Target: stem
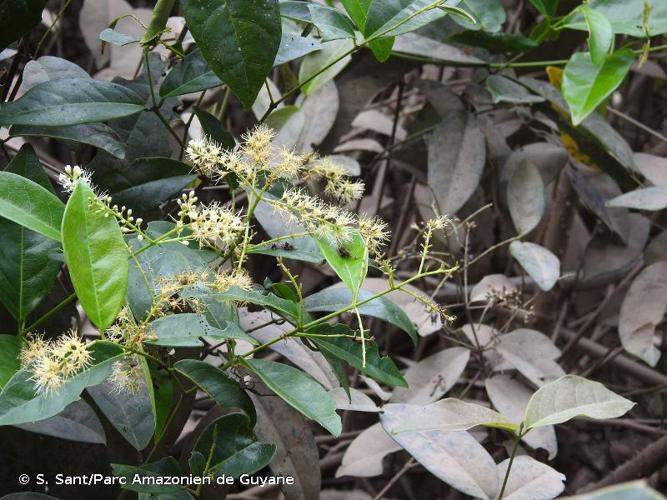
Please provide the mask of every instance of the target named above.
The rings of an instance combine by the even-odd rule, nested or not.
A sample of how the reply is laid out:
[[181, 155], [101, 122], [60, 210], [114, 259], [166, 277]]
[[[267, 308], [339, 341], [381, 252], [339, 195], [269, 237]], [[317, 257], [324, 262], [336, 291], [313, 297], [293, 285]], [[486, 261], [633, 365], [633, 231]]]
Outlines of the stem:
[[[439, 269], [434, 271], [430, 271], [417, 275], [405, 280], [397, 285], [390, 287], [382, 291], [372, 295], [360, 301], [353, 300], [351, 304], [340, 309], [308, 323], [303, 326], [301, 330], [307, 330], [341, 314], [347, 312], [378, 298], [397, 290], [415, 281], [425, 277], [448, 272], [447, 270]], [[271, 340], [249, 351], [242, 355], [244, 358], [254, 354], [274, 344], [286, 339], [299, 333], [300, 329], [295, 329]]]
[[523, 422], [519, 428], [516, 434], [510, 456], [508, 465], [503, 481], [500, 491], [497, 498], [498, 500], [502, 499], [506, 488], [510, 473], [520, 440], [521, 440], [523, 428]]
[[170, 14], [176, 0], [158, 0], [153, 10], [151, 19], [145, 33], [140, 42], [141, 45], [147, 45], [154, 41], [164, 30]]

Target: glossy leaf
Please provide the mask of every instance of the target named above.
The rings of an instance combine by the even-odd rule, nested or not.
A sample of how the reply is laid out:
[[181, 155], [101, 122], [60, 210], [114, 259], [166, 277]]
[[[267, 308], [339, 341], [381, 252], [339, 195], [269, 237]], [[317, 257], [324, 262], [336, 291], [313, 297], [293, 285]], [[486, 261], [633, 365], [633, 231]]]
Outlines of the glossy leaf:
[[321, 33], [323, 42], [343, 38], [354, 38], [354, 28], [349, 20], [344, 14], [333, 8], [311, 3], [308, 6], [312, 21]]
[[117, 133], [108, 126], [102, 123], [49, 127], [41, 126], [17, 125], [12, 126], [10, 133], [11, 136], [30, 137], [47, 137], [89, 145], [105, 151], [115, 157], [121, 159], [125, 158], [125, 145], [121, 142]]
[[[439, 8], [435, 8], [433, 0], [371, 0], [367, 13], [367, 17], [364, 32], [367, 38], [371, 36], [376, 36], [390, 37], [414, 31], [432, 22], [445, 16], [446, 12]], [[447, 0], [441, 4], [449, 6], [456, 6], [460, 0]]]
[[521, 52], [531, 50], [540, 45], [532, 39], [519, 34], [502, 32], [490, 33], [483, 31], [466, 30], [466, 31], [452, 35], [448, 40], [471, 46], [484, 48], [493, 52], [502, 52], [506, 51], [513, 52]]
[[585, 7], [582, 10], [589, 32], [588, 43], [591, 56], [591, 60], [594, 65], [602, 65], [607, 55], [613, 48], [614, 34], [611, 24], [604, 14], [597, 10]]
[[18, 100], [0, 106], [0, 125], [63, 126], [105, 121], [135, 114], [145, 109], [144, 100], [133, 90], [115, 83], [84, 78], [72, 78], [65, 85], [59, 80], [48, 81], [32, 88]]
[[[53, 285], [61, 264], [52, 256], [59, 251], [59, 244], [53, 240], [6, 219], [0, 219], [0, 233], [4, 236], [0, 240], [0, 301], [17, 321], [23, 321], [39, 304], [46, 296]], [[38, 184], [50, 193], [53, 193], [53, 188], [31, 145], [24, 145], [7, 167], [6, 171], [21, 176]], [[62, 206], [59, 200], [57, 205]]]
[[150, 325], [150, 331], [156, 338], [150, 338], [146, 341], [154, 345], [182, 347], [203, 347], [200, 337], [210, 338], [220, 341], [224, 339], [242, 340], [256, 343], [252, 338], [247, 336], [236, 324], [228, 322], [223, 329], [216, 328], [208, 323], [203, 315], [192, 313], [184, 313], [165, 316], [154, 321]]
[[65, 207], [61, 201], [53, 193], [42, 186], [26, 178], [11, 172], [0, 172], [0, 215], [27, 228], [57, 241], [61, 241], [61, 223]]
[[313, 337], [311, 340], [320, 350], [344, 361], [379, 382], [392, 386], [407, 387], [407, 383], [394, 363], [388, 356], [382, 357], [379, 353], [378, 348], [375, 344], [367, 345], [365, 358], [366, 366], [363, 366], [362, 357], [362, 347], [360, 343], [349, 338], [332, 336], [331, 338], [323, 337]]
[[89, 186], [82, 182], [78, 182], [67, 204], [62, 223], [63, 244], [64, 256], [74, 288], [81, 304], [93, 324], [103, 331], [112, 324], [125, 301], [125, 296], [128, 284], [128, 251], [120, 228], [114, 218], [107, 216], [96, 204], [95, 195]]
[[[651, 9], [646, 24], [651, 37], [667, 33], [667, 4], [659, 0], [625, 0], [621, 1], [609, 0], [590, 0], [587, 4], [588, 8], [602, 13], [611, 23], [614, 32], [618, 34], [627, 34], [641, 39], [646, 36], [644, 29], [643, 14], [645, 5]], [[579, 14], [567, 23], [567, 27], [583, 30], [588, 29], [583, 15]]]
[[258, 443], [252, 431], [252, 426], [244, 415], [236, 412], [219, 417], [206, 427], [196, 442], [194, 449], [206, 457], [210, 463], [208, 472], [218, 475], [224, 474], [236, 478], [244, 474], [253, 474], [267, 466], [271, 462], [276, 450], [276, 445], [267, 443]]
[[339, 244], [333, 243], [323, 238], [318, 238], [317, 241], [320, 250], [328, 263], [347, 287], [351, 290], [355, 299], [368, 270], [368, 250], [364, 239], [359, 232], [354, 231], [349, 240]]
[[185, 359], [175, 363], [174, 368], [193, 382], [214, 401], [223, 408], [234, 407], [238, 408], [243, 411], [248, 418], [252, 428], [256, 421], [256, 413], [253, 403], [238, 383], [229, 378], [221, 369], [202, 361], [190, 359]]
[[159, 92], [161, 97], [177, 96], [190, 93], [217, 87], [223, 84], [221, 80], [209, 67], [202, 57], [201, 53], [197, 50], [190, 53], [169, 72], [160, 86]]
[[578, 125], [602, 103], [621, 83], [630, 69], [635, 57], [631, 51], [625, 49], [607, 56], [601, 64], [597, 65], [592, 61], [590, 53], [577, 53], [573, 54], [564, 69], [562, 87], [563, 96], [569, 105], [573, 124]]
[[[401, 307], [385, 297], [379, 297], [362, 304], [358, 308], [360, 314], [375, 317], [391, 323], [407, 333], [416, 345], [417, 334], [414, 326]], [[304, 308], [310, 312], [331, 312], [339, 310], [352, 304], [353, 298], [352, 292], [348, 289], [340, 287], [330, 287], [304, 298]], [[361, 288], [358, 295], [358, 301], [365, 301], [374, 294]]]
[[459, 6], [464, 12], [469, 14], [474, 20], [474, 22], [463, 15], [451, 14], [451, 19], [458, 24], [466, 29], [477, 30], [494, 33], [500, 31], [506, 19], [506, 14], [501, 0], [466, 0], [461, 2]]
[[336, 437], [341, 434], [341, 420], [335, 410], [335, 402], [322, 386], [310, 377], [299, 370], [290, 366], [272, 361], [261, 359], [249, 359], [244, 361], [252, 371], [258, 375], [262, 382], [285, 401], [305, 416], [316, 421]]
[[535, 392], [529, 401], [524, 414], [524, 429], [528, 430], [537, 427], [562, 423], [578, 416], [584, 416], [595, 419], [606, 419], [620, 417], [629, 411], [636, 404], [609, 390], [600, 383], [588, 380], [582, 377], [571, 375], [567, 375], [559, 379], [543, 386]]
[[78, 399], [82, 391], [87, 387], [99, 384], [110, 376], [113, 363], [121, 359], [124, 353], [117, 345], [104, 341], [97, 341], [87, 345], [92, 355], [93, 361], [90, 367], [68, 379], [64, 384], [55, 391], [50, 393], [36, 393], [31, 372], [26, 369], [19, 370], [5, 385], [0, 395], [0, 425], [12, 425], [42, 420], [58, 414], [70, 403]]
[[233, 148], [236, 144], [232, 135], [228, 132], [224, 130], [223, 125], [217, 117], [202, 109], [195, 107], [194, 112], [200, 124], [205, 135], [209, 137], [225, 148]]
[[204, 58], [213, 72], [237, 95], [247, 109], [251, 106], [272, 67], [281, 42], [281, 22], [277, 0], [182, 0], [181, 7], [188, 26]]
[[510, 252], [523, 268], [543, 291], [549, 291], [556, 283], [560, 275], [560, 261], [554, 254], [542, 246], [528, 242], [513, 241], [510, 245]]
[[302, 57], [312, 52], [321, 50], [322, 46], [321, 42], [313, 37], [305, 36], [305, 37], [298, 33], [283, 32], [280, 46], [274, 62], [274, 66], [278, 66]]

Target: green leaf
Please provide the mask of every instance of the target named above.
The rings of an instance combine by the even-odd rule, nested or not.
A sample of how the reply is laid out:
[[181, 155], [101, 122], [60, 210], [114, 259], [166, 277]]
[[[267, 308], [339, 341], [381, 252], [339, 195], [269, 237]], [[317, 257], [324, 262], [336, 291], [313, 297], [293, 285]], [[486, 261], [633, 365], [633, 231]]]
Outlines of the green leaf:
[[146, 448], [153, 437], [156, 427], [155, 417], [150, 394], [150, 390], [146, 382], [142, 382], [137, 392], [133, 393], [123, 390], [118, 390], [111, 382], [108, 381], [87, 389], [87, 391], [101, 411], [113, 426], [136, 450], [140, 451]]
[[[645, 5], [650, 6], [650, 15], [648, 19], [647, 26], [650, 36], [656, 36], [667, 32], [667, 3], [661, 0], [590, 0], [586, 5], [591, 9], [602, 13], [611, 23], [613, 30], [616, 34], [625, 34], [640, 38], [645, 37], [643, 14]], [[583, 14], [576, 14], [566, 27], [587, 31], [587, 26]]]
[[588, 380], [582, 377], [571, 375], [567, 375], [543, 386], [535, 392], [529, 401], [525, 411], [523, 422], [526, 431], [532, 428], [562, 423], [578, 416], [583, 416], [595, 419], [606, 419], [620, 417], [629, 411], [635, 404], [613, 392], [600, 383]]
[[174, 368], [193, 382], [214, 401], [223, 408], [234, 407], [243, 411], [253, 427], [256, 421], [256, 414], [254, 406], [251, 400], [238, 383], [229, 378], [221, 369], [202, 361], [188, 359], [179, 361], [175, 363]]
[[308, 36], [302, 36], [298, 33], [294, 33], [283, 31], [280, 46], [274, 62], [274, 66], [279, 66], [304, 56], [312, 52], [317, 51], [322, 49], [322, 45], [319, 40]]
[[276, 448], [274, 444], [257, 442], [252, 427], [245, 415], [238, 413], [234, 413], [221, 416], [208, 425], [199, 437], [194, 447], [195, 451], [209, 458], [210, 464], [208, 472], [218, 475], [224, 474], [233, 478], [237, 478], [243, 474], [254, 474], [268, 465], [275, 454]]
[[0, 109], [0, 124], [7, 125], [57, 126], [73, 125], [103, 121], [128, 116], [145, 110], [144, 100], [133, 90], [115, 83], [84, 78], [68, 79], [66, 84], [58, 80], [47, 81], [32, 88], [18, 100], [4, 104]]
[[599, 65], [595, 65], [591, 59], [591, 53], [577, 53], [573, 54], [564, 69], [562, 87], [563, 96], [569, 105], [573, 123], [576, 127], [603, 102], [621, 83], [630, 69], [634, 60], [634, 54], [628, 49], [623, 49], [610, 55]]
[[393, 435], [405, 432], [424, 431], [431, 431], [436, 430], [445, 432], [462, 431], [478, 426], [502, 429], [513, 433], [518, 429], [519, 425], [510, 421], [507, 417], [487, 407], [453, 398], [448, 398], [425, 405], [407, 404], [384, 404], [383, 411], [382, 424], [386, 431]]
[[214, 476], [225, 475], [236, 478], [244, 474], [253, 474], [270, 464], [277, 448], [273, 444], [257, 442], [256, 438], [248, 421], [243, 414], [233, 413], [218, 417], [206, 427], [198, 438], [191, 455], [191, 463], [198, 460], [197, 455], [208, 458], [199, 466], [205, 468], [203, 475], [213, 474]]
[[107, 125], [100, 123], [52, 127], [40, 126], [18, 125], [12, 126], [10, 130], [10, 136], [15, 137], [19, 136], [24, 137], [47, 137], [84, 144], [90, 145], [105, 151], [117, 158], [121, 159], [125, 158], [125, 145], [120, 141], [117, 133]]
[[250, 108], [272, 67], [281, 42], [281, 19], [277, 0], [182, 0], [181, 7], [188, 26], [204, 58], [214, 72], [240, 99], [246, 109]]
[[210, 299], [225, 304], [231, 301], [240, 302], [247, 302], [269, 308], [275, 311], [285, 318], [295, 320], [299, 318], [299, 305], [291, 301], [277, 296], [271, 293], [264, 293], [259, 289], [245, 290], [237, 287], [233, 287], [224, 292], [216, 292], [200, 291], [193, 289], [184, 290], [181, 295], [185, 297], [192, 296], [201, 299]]
[[357, 297], [358, 291], [367, 275], [368, 267], [368, 250], [364, 239], [357, 230], [351, 236], [349, 240], [339, 244], [333, 243], [324, 238], [317, 238], [318, 246], [329, 265], [352, 292], [353, 299]]
[[[59, 250], [59, 244], [53, 240], [6, 219], [0, 219], [0, 232], [3, 236], [0, 240], [0, 300], [17, 321], [22, 321], [34, 310], [50, 291], [60, 268], [60, 263], [50, 256]], [[54, 191], [46, 175], [32, 146], [25, 144], [7, 167], [6, 171], [26, 178], [45, 188], [49, 192]]]
[[510, 252], [522, 267], [543, 291], [549, 291], [556, 283], [560, 275], [560, 261], [554, 254], [542, 246], [528, 242], [513, 241], [510, 245]]
[[287, 365], [263, 359], [248, 359], [244, 361], [253, 372], [257, 374], [264, 384], [289, 404], [305, 416], [316, 421], [336, 437], [340, 435], [342, 427], [340, 416], [335, 412], [336, 406], [335, 401], [321, 385], [309, 376], [297, 369]]
[[372, 0], [341, 0], [341, 3], [359, 31], [363, 32], [366, 22], [368, 10]]
[[598, 66], [604, 63], [605, 58], [611, 51], [613, 47], [614, 35], [613, 29], [609, 21], [604, 14], [596, 10], [591, 9], [583, 6], [582, 11], [584, 15], [589, 32], [588, 43], [592, 61], [594, 65]]
[[501, 30], [502, 26], [506, 19], [506, 12], [500, 0], [463, 0], [460, 5], [461, 9], [471, 15], [476, 20], [474, 22], [461, 15], [454, 14], [450, 16], [453, 21], [465, 28], [471, 30], [480, 30], [488, 32], [497, 32]]
[[643, 210], [655, 211], [667, 208], [667, 186], [656, 186], [643, 188], [628, 192], [614, 198], [606, 202], [606, 206], [611, 207], [622, 207]]
[[[417, 341], [417, 334], [414, 325], [401, 307], [385, 297], [379, 297], [358, 306], [359, 314], [375, 317], [388, 322], [398, 327], [409, 335], [415, 345]], [[310, 312], [333, 312], [349, 306], [353, 299], [352, 293], [349, 289], [341, 287], [330, 287], [304, 298], [304, 308]], [[361, 288], [358, 295], [358, 301], [363, 301], [375, 294]]]
[[46, 4], [46, 0], [0, 0], [0, 52], [4, 50], [8, 45], [17, 40], [41, 21], [41, 14]]
[[164, 79], [159, 90], [160, 96], [164, 98], [173, 96], [177, 96], [217, 87], [224, 84], [209, 67], [202, 57], [199, 50], [195, 50], [187, 55], [184, 59], [174, 66]]
[[[434, 0], [372, 0], [368, 10], [364, 33], [367, 38], [380, 35], [384, 37], [395, 36], [416, 30], [444, 16], [448, 13], [436, 7]], [[459, 0], [447, 0], [441, 5], [454, 6], [459, 5]]]
[[93, 177], [93, 182], [110, 193], [114, 203], [120, 206], [124, 205], [130, 207], [136, 212], [145, 212], [158, 207], [163, 202], [180, 193], [180, 191], [192, 183], [197, 177], [189, 166], [179, 161], [170, 158], [160, 157], [143, 157], [134, 161], [126, 168], [110, 168], [105, 170], [97, 169]]
[[121, 359], [124, 355], [121, 347], [106, 341], [95, 341], [87, 346], [92, 355], [93, 361], [90, 367], [78, 374], [66, 380], [64, 384], [52, 393], [35, 393], [31, 370], [23, 369], [19, 370], [6, 384], [0, 394], [0, 425], [12, 425], [42, 420], [54, 416], [64, 409], [68, 404], [78, 399], [82, 391], [87, 387], [99, 384], [110, 376], [113, 363]]
[[[323, 337], [313, 337], [309, 340], [314, 343], [320, 350], [345, 361], [355, 368], [379, 382], [392, 386], [407, 387], [407, 383], [394, 363], [388, 356], [382, 357], [379, 353], [377, 345], [373, 344], [367, 344], [366, 349], [366, 367], [363, 366], [362, 357], [362, 347], [360, 343], [350, 338], [332, 336], [331, 338]], [[345, 328], [350, 334], [352, 333], [349, 329]]]
[[19, 357], [22, 345], [22, 341], [20, 337], [12, 335], [0, 335], [0, 388], [4, 387], [7, 382], [21, 367]]
[[194, 112], [205, 134], [213, 140], [225, 148], [233, 149], [235, 145], [235, 141], [232, 135], [228, 132], [224, 130], [223, 125], [219, 119], [210, 113], [200, 108], [194, 107]]
[[92, 322], [102, 331], [112, 324], [125, 301], [125, 296], [128, 284], [128, 251], [121, 231], [116, 220], [100, 209], [95, 195], [89, 186], [82, 182], [78, 182], [67, 204], [62, 223], [63, 247], [65, 259], [74, 288], [83, 308]]
[[61, 241], [61, 223], [65, 207], [59, 198], [42, 186], [17, 174], [6, 172], [0, 172], [0, 215], [27, 228], [57, 241]]
[[540, 13], [548, 19], [554, 16], [556, 13], [558, 5], [558, 0], [528, 0], [538, 11]]
[[[158, 319], [150, 323], [150, 333], [147, 342], [154, 345], [181, 347], [203, 347], [200, 337], [209, 337], [218, 341], [224, 339], [242, 340], [254, 344], [258, 343], [239, 328], [235, 323], [228, 322], [223, 329], [215, 328], [208, 323], [203, 315], [191, 313], [169, 315]], [[155, 334], [156, 338], [150, 336]]]
[[311, 3], [308, 6], [312, 21], [321, 33], [323, 42], [343, 38], [355, 38], [354, 28], [349, 19], [337, 10], [333, 8]]

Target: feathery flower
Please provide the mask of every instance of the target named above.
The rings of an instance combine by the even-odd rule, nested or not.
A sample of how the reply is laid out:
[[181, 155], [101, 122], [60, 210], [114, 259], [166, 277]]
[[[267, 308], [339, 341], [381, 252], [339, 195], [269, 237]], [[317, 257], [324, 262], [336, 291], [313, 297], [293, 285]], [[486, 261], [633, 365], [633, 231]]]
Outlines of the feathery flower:
[[224, 152], [221, 146], [209, 138], [205, 138], [200, 140], [194, 140], [190, 141], [186, 150], [187, 155], [196, 170], [203, 175], [207, 177], [213, 177], [224, 158]]
[[114, 363], [112, 367], [112, 372], [109, 378], [110, 382], [118, 393], [124, 392], [132, 394], [137, 394], [142, 386], [143, 380], [143, 371], [139, 360], [135, 355], [121, 360]]
[[88, 171], [82, 169], [78, 166], [66, 165], [63, 173], [60, 173], [58, 177], [58, 182], [65, 191], [70, 193], [73, 192], [76, 186], [77, 182], [83, 182], [86, 184], [91, 185], [92, 174]]

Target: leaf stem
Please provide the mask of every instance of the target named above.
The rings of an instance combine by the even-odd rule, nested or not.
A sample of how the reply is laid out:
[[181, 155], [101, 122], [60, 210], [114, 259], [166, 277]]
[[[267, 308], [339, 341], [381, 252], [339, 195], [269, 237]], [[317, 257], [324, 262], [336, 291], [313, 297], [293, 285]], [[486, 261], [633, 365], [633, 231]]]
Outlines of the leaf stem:
[[75, 292], [64, 299], [58, 304], [44, 314], [40, 317], [33, 323], [24, 329], [24, 332], [33, 330], [35, 328], [51, 317], [53, 315], [59, 311], [69, 303], [73, 301], [77, 296]]
[[523, 428], [523, 423], [521, 423], [517, 432], [515, 435], [514, 441], [510, 456], [508, 465], [503, 481], [502, 485], [497, 498], [498, 500], [502, 499], [507, 485], [510, 473], [520, 440], [521, 440]]

